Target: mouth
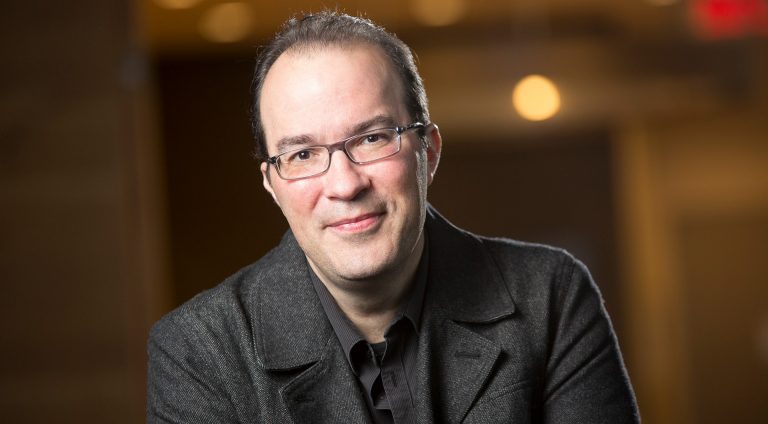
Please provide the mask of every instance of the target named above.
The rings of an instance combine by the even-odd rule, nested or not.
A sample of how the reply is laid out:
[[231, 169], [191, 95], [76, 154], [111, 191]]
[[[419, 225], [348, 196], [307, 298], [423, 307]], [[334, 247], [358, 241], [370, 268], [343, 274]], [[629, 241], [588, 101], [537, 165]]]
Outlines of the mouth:
[[327, 227], [337, 231], [351, 233], [364, 232], [374, 227], [381, 222], [384, 213], [368, 213], [352, 217], [343, 219], [330, 223]]

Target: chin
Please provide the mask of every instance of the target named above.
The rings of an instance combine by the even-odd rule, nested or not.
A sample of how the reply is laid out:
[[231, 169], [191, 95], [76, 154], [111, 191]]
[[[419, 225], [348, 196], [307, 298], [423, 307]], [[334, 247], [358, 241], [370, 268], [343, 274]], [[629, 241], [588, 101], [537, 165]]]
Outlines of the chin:
[[347, 280], [354, 281], [366, 280], [373, 279], [380, 276], [386, 272], [383, 266], [367, 265], [369, 266], [355, 267], [346, 266], [339, 268], [336, 274]]
[[377, 258], [373, 261], [371, 255], [361, 254], [356, 257], [364, 259], [361, 261], [352, 261], [346, 260], [336, 267], [336, 274], [347, 280], [354, 281], [374, 279], [386, 274], [392, 269], [392, 258]]

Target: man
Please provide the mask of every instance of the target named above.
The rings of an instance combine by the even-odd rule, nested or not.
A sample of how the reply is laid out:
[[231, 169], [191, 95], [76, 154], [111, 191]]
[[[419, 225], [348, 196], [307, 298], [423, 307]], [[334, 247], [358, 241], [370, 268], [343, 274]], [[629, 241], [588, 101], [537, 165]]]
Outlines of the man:
[[264, 186], [282, 211], [290, 227], [280, 244], [263, 258], [163, 318], [151, 331], [149, 348], [148, 421], [182, 423], [281, 422], [468, 423], [521, 422], [625, 423], [638, 421], [636, 405], [611, 326], [597, 290], [583, 265], [561, 250], [498, 239], [481, 238], [454, 227], [427, 204], [427, 190], [437, 170], [442, 143], [438, 127], [429, 120], [426, 96], [409, 49], [398, 39], [366, 20], [330, 12], [289, 21], [261, 55], [255, 71], [253, 123]]

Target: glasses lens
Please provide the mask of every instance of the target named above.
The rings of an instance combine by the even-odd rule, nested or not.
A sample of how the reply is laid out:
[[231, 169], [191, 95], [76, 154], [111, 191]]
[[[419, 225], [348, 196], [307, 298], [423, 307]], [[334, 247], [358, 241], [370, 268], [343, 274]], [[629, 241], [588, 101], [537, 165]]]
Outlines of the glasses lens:
[[[287, 152], [278, 156], [275, 163], [279, 175], [285, 179], [299, 179], [309, 177], [323, 173], [328, 169], [331, 157], [330, 152], [340, 149], [342, 145], [341, 142], [331, 146], [313, 146]], [[399, 152], [401, 144], [400, 137], [397, 129], [379, 129], [366, 132], [346, 140], [343, 145], [347, 153], [354, 162], [360, 164], [371, 162], [391, 156]]]
[[288, 179], [294, 179], [303, 178], [324, 172], [327, 167], [329, 158], [328, 152], [325, 147], [317, 146], [315, 147], [310, 147], [285, 153], [279, 156], [277, 162], [277, 170], [281, 177]]
[[398, 152], [400, 148], [400, 137], [396, 129], [380, 129], [367, 132], [359, 135], [350, 140], [346, 144], [346, 149], [353, 160], [359, 163], [364, 163], [373, 161], [391, 156]]

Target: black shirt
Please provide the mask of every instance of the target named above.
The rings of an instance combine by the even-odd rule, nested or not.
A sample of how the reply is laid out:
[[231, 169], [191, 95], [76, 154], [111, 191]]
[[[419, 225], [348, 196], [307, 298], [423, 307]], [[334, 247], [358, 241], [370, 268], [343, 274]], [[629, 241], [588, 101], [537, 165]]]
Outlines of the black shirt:
[[362, 389], [369, 413], [374, 423], [416, 423], [414, 403], [416, 354], [417, 350], [420, 320], [427, 279], [428, 261], [427, 242], [410, 291], [403, 299], [398, 312], [385, 332], [385, 342], [369, 344], [352, 323], [341, 310], [325, 286], [310, 268], [311, 279], [326, 314], [340, 342], [352, 369]]

